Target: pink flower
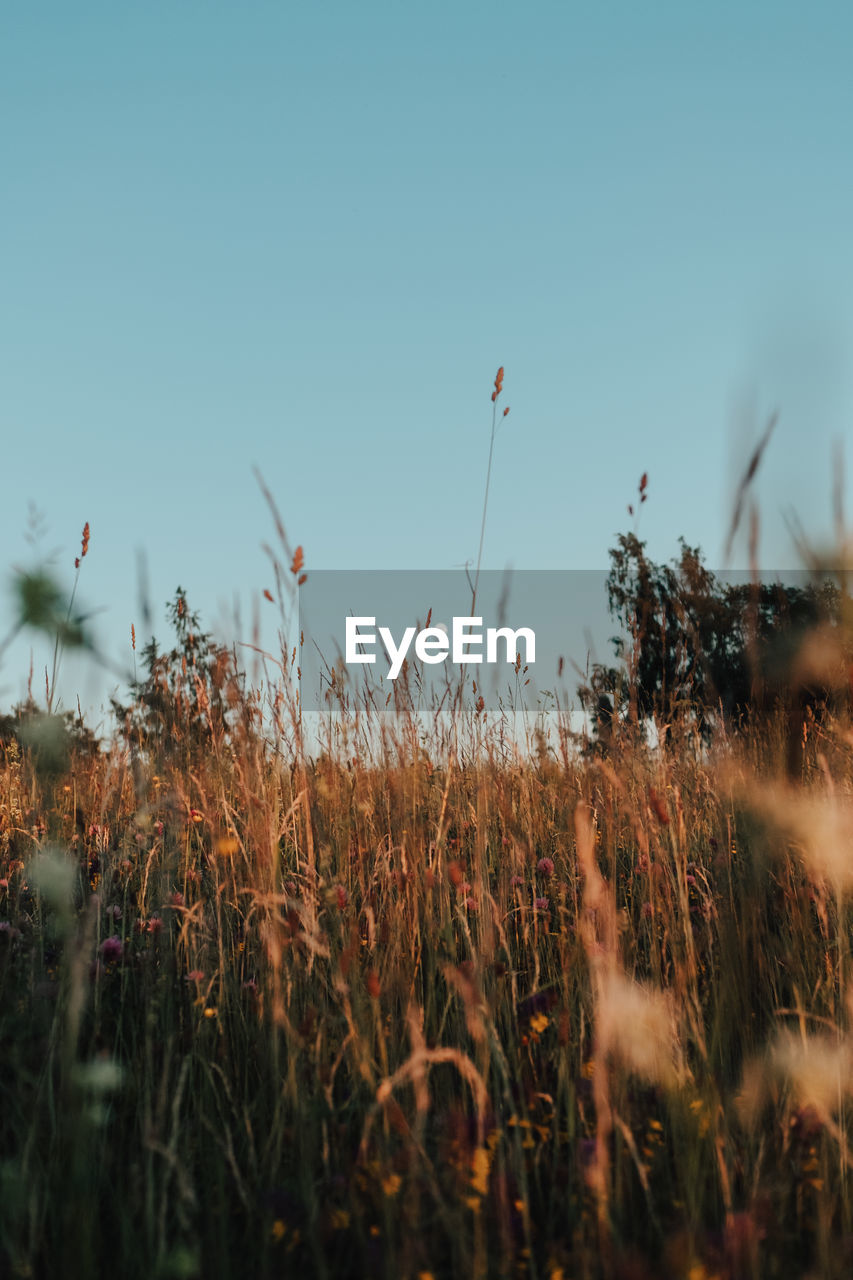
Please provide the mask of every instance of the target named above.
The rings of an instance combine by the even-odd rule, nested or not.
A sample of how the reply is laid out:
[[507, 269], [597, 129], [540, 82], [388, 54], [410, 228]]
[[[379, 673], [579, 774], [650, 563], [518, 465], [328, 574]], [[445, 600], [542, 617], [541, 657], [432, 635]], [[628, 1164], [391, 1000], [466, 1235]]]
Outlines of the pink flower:
[[553, 860], [549, 857], [541, 857], [537, 863], [537, 871], [548, 879], [554, 874], [554, 865]]
[[123, 942], [116, 934], [103, 940], [99, 948], [101, 956], [106, 963], [114, 962], [122, 958], [123, 952]]
[[548, 897], [536, 897], [534, 903], [536, 910], [543, 911], [547, 911], [549, 908], [549, 901]]
[[513, 875], [510, 880], [510, 884], [512, 888], [522, 887], [524, 883], [523, 877], [517, 875]]
[[470, 896], [465, 899], [465, 905], [468, 910], [474, 912], [478, 911], [478, 904], [476, 898]]

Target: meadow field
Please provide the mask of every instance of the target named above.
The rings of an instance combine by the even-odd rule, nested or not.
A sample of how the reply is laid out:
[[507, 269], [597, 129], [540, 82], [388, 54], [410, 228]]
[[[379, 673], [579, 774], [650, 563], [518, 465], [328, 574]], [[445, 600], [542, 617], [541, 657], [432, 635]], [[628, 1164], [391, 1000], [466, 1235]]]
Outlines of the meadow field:
[[322, 751], [306, 751], [287, 653], [275, 681], [251, 688], [230, 652], [207, 644], [180, 593], [173, 607], [176, 648], [151, 653], [110, 742], [95, 743], [79, 717], [26, 705], [3, 721], [0, 789], [0, 1274], [23, 1277], [384, 1277], [684, 1278], [848, 1276], [853, 1266], [850, 1122], [853, 1079], [850, 892], [853, 887], [853, 737], [845, 706], [798, 720], [797, 776], [789, 769], [791, 720], [783, 701], [738, 726], [721, 720], [700, 732], [688, 707], [650, 737], [634, 715], [610, 723], [606, 742], [564, 719], [532, 734], [526, 750], [507, 748], [499, 710], [462, 688], [450, 736], [438, 721], [425, 724], [404, 681], [387, 716], [337, 697], [335, 731]]
[[0, 433], [5, 484], [0, 511], [0, 1280], [853, 1280], [853, 481], [853, 3], [438, 0], [424, 7], [398, 1], [0, 0]]

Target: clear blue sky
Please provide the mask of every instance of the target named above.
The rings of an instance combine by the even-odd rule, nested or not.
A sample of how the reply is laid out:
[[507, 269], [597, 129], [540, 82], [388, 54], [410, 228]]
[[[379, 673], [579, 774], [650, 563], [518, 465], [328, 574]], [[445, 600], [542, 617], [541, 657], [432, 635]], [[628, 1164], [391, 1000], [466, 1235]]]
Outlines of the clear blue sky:
[[[760, 481], [765, 564], [797, 562], [780, 513], [792, 504], [812, 532], [829, 529], [833, 440], [853, 436], [853, 169], [853, 12], [849, 5], [766, 3], [443, 3], [101, 3], [4, 5], [0, 22], [0, 113], [2, 144], [0, 343], [4, 562], [32, 563], [24, 536], [29, 501], [47, 517], [47, 546], [68, 578], [85, 519], [93, 532], [80, 590], [109, 652], [129, 654], [129, 624], [138, 623], [136, 556], [144, 548], [157, 612], [180, 582], [211, 628], [224, 624], [239, 596], [247, 639], [252, 598], [272, 581], [260, 544], [273, 530], [251, 470], [259, 466], [310, 568], [449, 568], [476, 557], [495, 370], [503, 363], [509, 416], [498, 435], [484, 560], [489, 567], [602, 568], [644, 469], [651, 481], [640, 530], [656, 559], [670, 558], [681, 533], [719, 564], [735, 478], [771, 409], [782, 414]], [[19, 696], [29, 646], [17, 646], [0, 669], [0, 702]], [[102, 688], [90, 675], [79, 686], [85, 704]]]

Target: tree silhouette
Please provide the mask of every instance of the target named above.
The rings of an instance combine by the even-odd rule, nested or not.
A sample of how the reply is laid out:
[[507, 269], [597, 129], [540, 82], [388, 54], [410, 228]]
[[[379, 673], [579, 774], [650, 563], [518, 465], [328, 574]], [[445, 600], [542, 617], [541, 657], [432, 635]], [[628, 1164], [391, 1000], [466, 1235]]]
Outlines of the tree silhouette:
[[[841, 692], [845, 655], [841, 591], [834, 583], [817, 580], [801, 586], [762, 582], [741, 585], [721, 583], [703, 562], [700, 550], [680, 541], [680, 556], [667, 565], [657, 565], [646, 556], [645, 544], [632, 533], [620, 535], [610, 554], [610, 570], [606, 582], [610, 615], [621, 625], [620, 635], [611, 638], [618, 665], [595, 664], [588, 683], [579, 689], [582, 704], [592, 718], [595, 743], [606, 748], [616, 727], [688, 720], [705, 740], [722, 717], [731, 727], [751, 723], [780, 706], [788, 710], [793, 730], [809, 706], [814, 712]], [[825, 667], [802, 659], [808, 641], [820, 635]]]

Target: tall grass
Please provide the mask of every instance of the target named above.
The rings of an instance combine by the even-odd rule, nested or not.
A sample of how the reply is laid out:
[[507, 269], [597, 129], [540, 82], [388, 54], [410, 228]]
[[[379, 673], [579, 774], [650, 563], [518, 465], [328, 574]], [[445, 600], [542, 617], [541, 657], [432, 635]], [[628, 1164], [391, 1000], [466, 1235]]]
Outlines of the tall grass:
[[801, 788], [783, 788], [781, 729], [719, 745], [711, 758], [693, 758], [678, 745], [651, 750], [635, 737], [601, 759], [549, 751], [515, 761], [496, 749], [486, 712], [469, 717], [478, 742], [464, 763], [440, 742], [386, 733], [384, 760], [363, 757], [354, 735], [344, 759], [269, 743], [246, 708], [152, 763], [130, 741], [71, 759], [66, 773], [44, 778], [14, 737], [5, 742], [0, 773], [0, 961], [2, 1256], [9, 1275], [122, 1275], [515, 1276], [847, 1274], [851, 1233], [849, 1137], [850, 736], [844, 725], [812, 726]]
[[[275, 679], [251, 689], [227, 653], [177, 663], [153, 665], [112, 744], [100, 750], [49, 713], [45, 730], [67, 733], [59, 754], [7, 721], [0, 766], [0, 1270], [12, 1276], [232, 1277], [639, 1277], [848, 1276], [853, 1258], [850, 1127], [853, 1058], [850, 943], [853, 834], [850, 719], [805, 720], [800, 778], [786, 779], [790, 726], [782, 713], [701, 746], [688, 718], [671, 724], [654, 747], [629, 724], [596, 753], [568, 720], [538, 734], [533, 752], [509, 749], [500, 716], [460, 688], [452, 726], [414, 714], [404, 681], [390, 713], [335, 687], [335, 731], [314, 758], [303, 747], [292, 651], [282, 653]], [[284, 564], [273, 558], [279, 598], [304, 566], [283, 540]]]

